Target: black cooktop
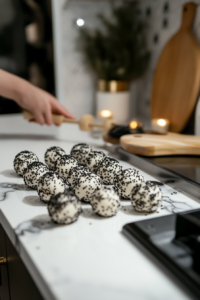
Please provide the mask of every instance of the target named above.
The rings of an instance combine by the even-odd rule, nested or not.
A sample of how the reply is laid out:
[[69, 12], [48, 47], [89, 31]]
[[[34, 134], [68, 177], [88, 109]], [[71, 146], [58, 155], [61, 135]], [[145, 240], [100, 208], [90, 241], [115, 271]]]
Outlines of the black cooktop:
[[136, 244], [151, 256], [151, 258], [155, 261], [166, 271], [180, 284], [182, 288], [189, 292], [194, 299], [200, 299], [200, 210], [187, 213], [171, 215], [128, 224], [123, 227], [123, 233], [135, 244]]
[[[129, 223], [123, 227], [123, 232], [133, 243], [137, 245], [149, 256], [156, 262], [180, 284], [182, 288], [186, 290], [194, 299], [200, 299], [200, 210], [198, 210], [154, 218], [138, 222]], [[131, 154], [120, 148], [117, 150], [121, 159], [127, 161], [142, 170], [153, 176], [162, 182], [182, 191], [186, 193], [200, 203], [200, 156], [176, 156], [154, 157], [143, 157]]]

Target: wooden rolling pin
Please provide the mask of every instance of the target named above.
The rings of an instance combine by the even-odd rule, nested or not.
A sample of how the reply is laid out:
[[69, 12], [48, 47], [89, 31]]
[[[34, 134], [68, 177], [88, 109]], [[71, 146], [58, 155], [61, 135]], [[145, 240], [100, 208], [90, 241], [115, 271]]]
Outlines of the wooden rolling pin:
[[[92, 131], [93, 127], [98, 127], [103, 128], [105, 134], [106, 133], [113, 127], [113, 126], [117, 124], [116, 120], [110, 119], [105, 120], [104, 124], [102, 124], [94, 123], [94, 117], [91, 115], [84, 115], [78, 120], [67, 118], [62, 115], [58, 115], [54, 114], [52, 115], [53, 121], [53, 123], [59, 125], [63, 123], [71, 123], [78, 124], [81, 131]], [[34, 118], [33, 114], [28, 111], [24, 111], [23, 113], [24, 119], [29, 120], [35, 119]]]

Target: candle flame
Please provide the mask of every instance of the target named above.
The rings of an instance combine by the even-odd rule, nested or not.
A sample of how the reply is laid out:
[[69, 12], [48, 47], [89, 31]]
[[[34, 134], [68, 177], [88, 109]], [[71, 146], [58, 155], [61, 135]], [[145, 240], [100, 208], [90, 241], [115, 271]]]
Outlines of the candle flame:
[[129, 125], [131, 129], [133, 129], [137, 128], [138, 124], [137, 121], [131, 121]]
[[160, 119], [157, 121], [158, 125], [162, 127], [166, 125], [166, 121], [164, 119]]
[[108, 118], [112, 116], [112, 112], [109, 110], [103, 110], [100, 112], [100, 116], [106, 118]]

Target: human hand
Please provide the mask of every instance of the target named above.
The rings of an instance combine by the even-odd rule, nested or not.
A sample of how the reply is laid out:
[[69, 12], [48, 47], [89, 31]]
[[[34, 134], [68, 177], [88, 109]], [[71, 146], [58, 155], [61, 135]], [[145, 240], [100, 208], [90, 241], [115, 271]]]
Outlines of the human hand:
[[52, 114], [58, 114], [63, 115], [68, 118], [74, 118], [58, 101], [56, 98], [47, 92], [30, 84], [29, 85], [24, 92], [17, 103], [23, 108], [29, 111], [34, 115], [34, 119], [30, 120], [32, 122], [36, 122], [40, 124], [41, 125], [47, 124], [48, 125], [52, 125], [53, 121], [52, 120]]
[[34, 119], [32, 121], [36, 122], [42, 125], [45, 124], [52, 125], [52, 113], [57, 114], [61, 114], [68, 118], [74, 118], [74, 116], [69, 113], [58, 101], [56, 98], [47, 92], [33, 85], [27, 81], [19, 77], [0, 69], [0, 95], [9, 99], [11, 99], [17, 102], [19, 106], [29, 111], [34, 115]]

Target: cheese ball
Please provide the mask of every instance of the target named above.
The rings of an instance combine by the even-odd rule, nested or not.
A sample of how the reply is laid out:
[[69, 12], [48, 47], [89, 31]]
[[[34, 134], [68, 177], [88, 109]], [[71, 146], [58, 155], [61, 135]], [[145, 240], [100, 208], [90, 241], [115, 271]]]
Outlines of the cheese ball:
[[80, 214], [82, 211], [81, 207], [81, 203], [78, 199], [72, 192], [66, 191], [63, 193], [59, 193], [48, 202], [48, 210], [49, 214], [53, 221], [59, 224], [69, 224], [75, 222], [78, 218]]
[[138, 187], [138, 185], [144, 182], [144, 178], [137, 170], [133, 168], [128, 168], [130, 169], [123, 170], [122, 173], [115, 177], [115, 189], [119, 196], [125, 199], [127, 199], [131, 200], [133, 194], [137, 191]]
[[61, 148], [57, 146], [53, 146], [53, 147], [48, 148], [45, 153], [44, 160], [45, 158], [45, 162], [49, 168], [49, 170], [50, 170], [54, 171], [55, 165], [55, 161], [56, 163], [57, 159], [64, 155], [66, 155], [66, 152]]
[[142, 182], [139, 186], [139, 187], [136, 193], [132, 195], [132, 204], [137, 212], [146, 212], [150, 213], [154, 212], [160, 207], [162, 200], [162, 195], [160, 190], [158, 186], [153, 184], [150, 182], [144, 183], [146, 182]]
[[94, 211], [96, 213], [101, 216], [106, 217], [110, 217], [116, 215], [120, 208], [121, 207], [119, 195], [114, 191], [114, 189], [109, 187], [103, 186], [101, 189], [96, 191], [92, 196], [90, 203], [91, 204]]
[[30, 151], [24, 150], [26, 151], [22, 151], [16, 155], [14, 160], [13, 165], [15, 170], [18, 175], [23, 176], [24, 169], [25, 170], [28, 166], [28, 165], [36, 161], [40, 161], [39, 160], [36, 154]]
[[59, 157], [56, 162], [55, 165], [55, 172], [59, 174], [59, 177], [60, 175], [67, 184], [67, 178], [69, 175], [70, 170], [75, 167], [79, 165], [78, 164], [77, 160], [73, 157], [69, 155], [64, 155], [60, 157]]
[[121, 167], [119, 163], [116, 159], [109, 157], [105, 157], [104, 159], [98, 168], [96, 172], [97, 175], [103, 179], [104, 184], [109, 185], [113, 185], [114, 183], [115, 177], [120, 174], [121, 174], [122, 170], [122, 165]]
[[80, 177], [84, 177], [89, 174], [91, 174], [91, 170], [90, 172], [89, 168], [82, 166], [78, 166], [74, 168], [71, 168], [70, 172], [69, 170], [69, 176], [68, 174], [67, 180], [69, 184], [73, 189], [75, 185], [76, 185], [77, 181]]
[[40, 177], [42, 176], [49, 171], [48, 167], [44, 164], [41, 162], [33, 162], [32, 164], [28, 165], [28, 166], [24, 171], [23, 177], [25, 184], [29, 186], [29, 187], [33, 189], [37, 189], [37, 187]]
[[88, 145], [85, 143], [79, 143], [81, 144], [76, 144], [72, 149], [70, 153], [71, 155], [72, 156], [77, 160], [79, 164], [84, 165], [86, 165], [86, 159], [91, 151], [92, 151], [92, 147]]
[[91, 151], [88, 155], [86, 159], [86, 165], [91, 171], [92, 172], [96, 173], [97, 170], [99, 166], [102, 162], [106, 156], [104, 152], [100, 151]]
[[60, 176], [53, 172], [48, 172], [41, 176], [38, 183], [37, 190], [39, 196], [41, 200], [45, 202], [49, 202], [51, 198], [59, 193], [63, 193], [65, 190], [65, 185], [63, 180]]
[[101, 178], [94, 174], [89, 174], [85, 176], [80, 176], [76, 184], [73, 189], [74, 194], [78, 197], [79, 200], [87, 202], [90, 202], [93, 193], [100, 189], [101, 189], [103, 183], [101, 179]]

